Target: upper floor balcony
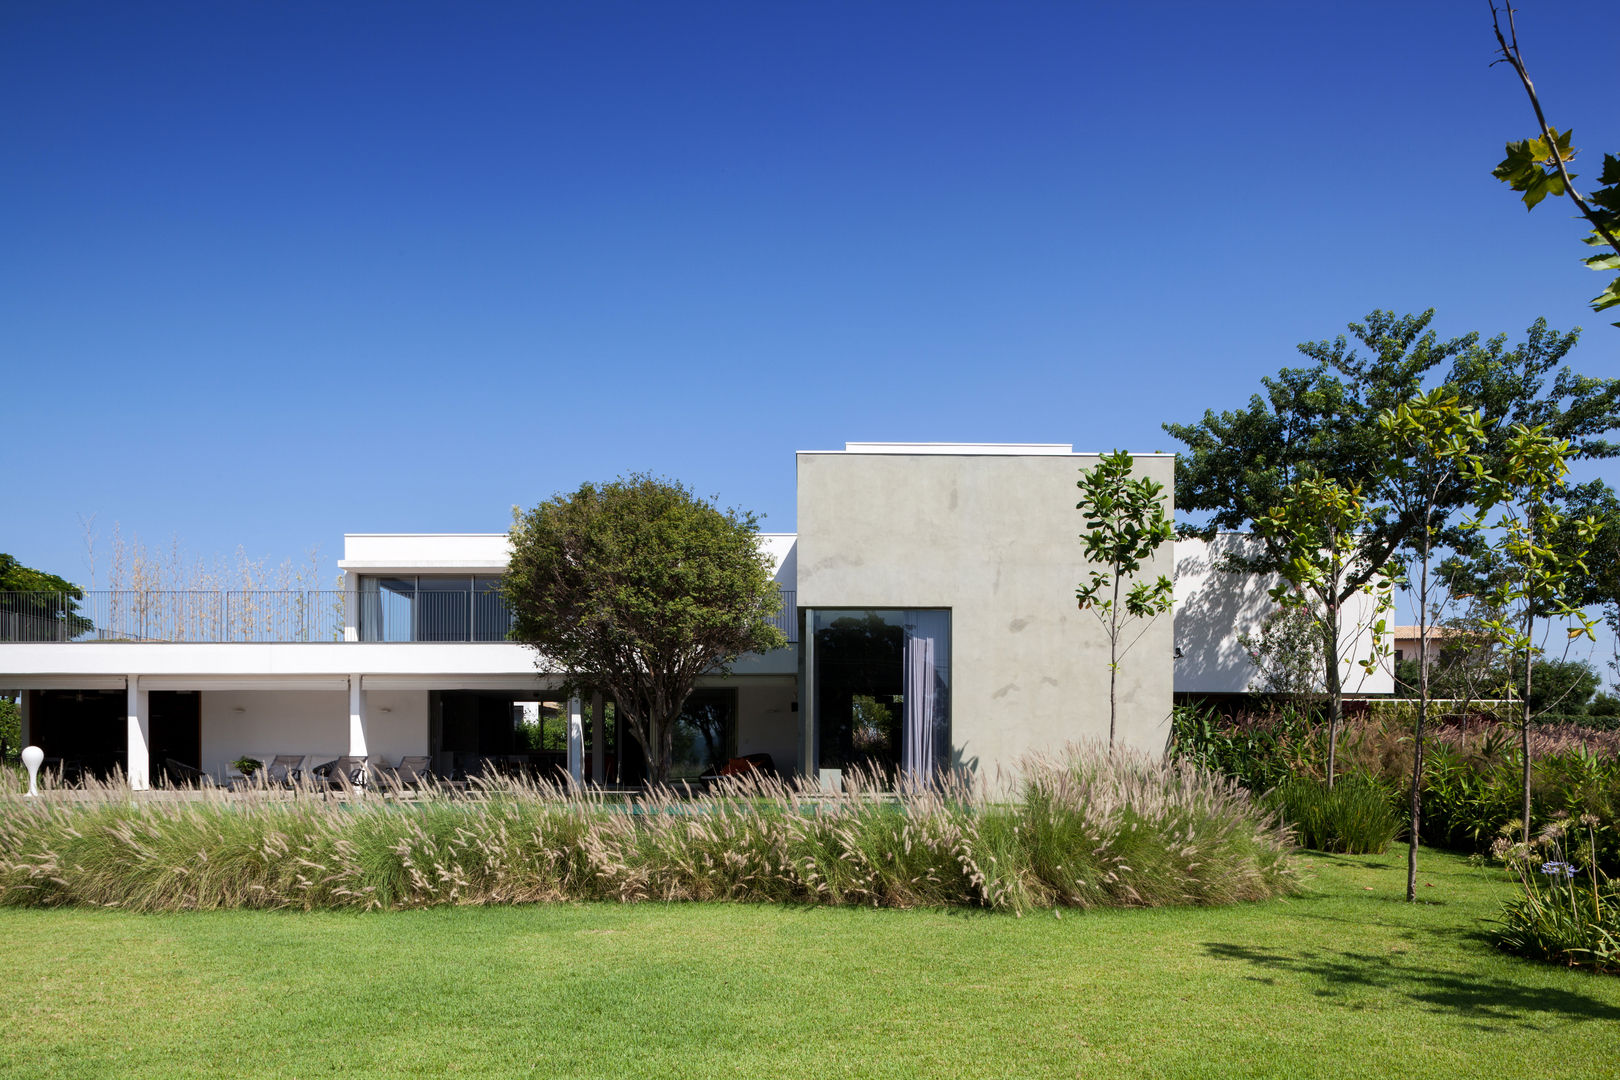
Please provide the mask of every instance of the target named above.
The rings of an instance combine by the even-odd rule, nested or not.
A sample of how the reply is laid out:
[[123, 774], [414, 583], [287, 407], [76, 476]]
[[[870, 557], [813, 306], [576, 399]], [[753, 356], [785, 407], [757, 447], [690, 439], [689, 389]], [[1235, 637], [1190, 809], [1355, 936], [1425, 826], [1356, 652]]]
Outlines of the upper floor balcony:
[[[0, 643], [96, 642], [191, 643], [422, 642], [505, 642], [513, 618], [499, 592], [499, 579], [488, 575], [438, 575], [359, 578], [359, 588], [345, 590], [86, 590], [79, 594], [40, 592], [0, 592]], [[790, 644], [798, 640], [795, 591], [780, 589], [781, 605], [771, 621], [786, 633]]]

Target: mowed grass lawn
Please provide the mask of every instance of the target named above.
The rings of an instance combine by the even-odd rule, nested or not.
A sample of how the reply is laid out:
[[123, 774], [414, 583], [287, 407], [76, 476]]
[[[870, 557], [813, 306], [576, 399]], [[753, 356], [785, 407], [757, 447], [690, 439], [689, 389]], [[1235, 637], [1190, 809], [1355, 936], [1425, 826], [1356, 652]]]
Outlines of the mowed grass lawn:
[[1613, 1075], [1620, 1061], [1620, 979], [1543, 966], [1495, 952], [1479, 931], [1509, 889], [1503, 873], [1433, 853], [1422, 861], [1423, 905], [1403, 903], [1403, 853], [1380, 857], [1308, 856], [1308, 896], [1229, 908], [1011, 915], [705, 905], [557, 906], [376, 913], [200, 913], [154, 916], [83, 910], [0, 910], [5, 1002], [0, 1012], [0, 1075], [35, 1077], [391, 1076], [702, 1077], [1585, 1077]]

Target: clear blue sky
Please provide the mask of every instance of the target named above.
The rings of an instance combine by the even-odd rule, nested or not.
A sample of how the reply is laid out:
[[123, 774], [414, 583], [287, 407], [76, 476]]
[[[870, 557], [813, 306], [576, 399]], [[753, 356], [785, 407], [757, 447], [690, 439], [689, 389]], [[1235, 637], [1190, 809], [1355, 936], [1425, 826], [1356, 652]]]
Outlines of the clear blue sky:
[[[1442, 333], [1520, 331], [1536, 317], [1589, 328], [1571, 366], [1592, 375], [1620, 375], [1620, 333], [1585, 307], [1601, 278], [1579, 265], [1581, 230], [1563, 204], [1527, 214], [1489, 170], [1534, 121], [1511, 71], [1491, 66], [1487, 3], [1110, 4], [118, 3], [12, 0], [0, 16], [0, 384], [7, 392], [0, 550], [74, 579], [86, 576], [78, 514], [196, 552], [294, 556], [317, 542], [334, 559], [344, 531], [503, 531], [512, 506], [632, 469], [653, 469], [766, 515], [767, 530], [794, 529], [794, 450], [861, 440], [1057, 441], [1083, 448], [1175, 449], [1159, 424], [1242, 403], [1262, 376], [1297, 361], [1296, 342], [1332, 336], [1372, 308], [1437, 309]], [[1592, 151], [1620, 149], [1612, 63], [1620, 37], [1620, 5], [1524, 0], [1520, 33], [1552, 117]]]

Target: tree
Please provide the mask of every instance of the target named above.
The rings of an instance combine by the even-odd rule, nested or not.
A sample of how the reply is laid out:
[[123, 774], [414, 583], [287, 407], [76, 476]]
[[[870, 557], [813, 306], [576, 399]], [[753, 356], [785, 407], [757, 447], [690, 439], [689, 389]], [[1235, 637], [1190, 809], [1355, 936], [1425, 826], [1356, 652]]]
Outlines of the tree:
[[[1077, 485], [1082, 493], [1076, 508], [1084, 513], [1086, 530], [1081, 536], [1086, 560], [1100, 567], [1090, 572], [1090, 582], [1076, 588], [1078, 608], [1095, 612], [1109, 640], [1109, 746], [1115, 742], [1117, 706], [1116, 695], [1117, 674], [1120, 662], [1146, 631], [1152, 620], [1171, 609], [1174, 585], [1168, 576], [1132, 582], [1121, 598], [1121, 584], [1140, 572], [1144, 562], [1173, 537], [1173, 527], [1164, 510], [1164, 486], [1148, 477], [1132, 478], [1134, 462], [1130, 454], [1118, 450], [1102, 456], [1096, 468], [1083, 471]], [[1146, 622], [1122, 651], [1119, 645], [1125, 633], [1125, 617]]]
[[0, 553], [0, 640], [25, 641], [48, 641], [71, 640], [93, 629], [92, 621], [80, 613], [78, 604], [84, 600], [83, 591], [64, 578], [24, 566], [11, 555]]
[[[1592, 636], [1593, 621], [1579, 608], [1570, 603], [1567, 584], [1582, 565], [1586, 547], [1598, 528], [1595, 519], [1571, 521], [1559, 513], [1550, 495], [1563, 484], [1569, 443], [1555, 438], [1542, 429], [1515, 425], [1510, 435], [1504, 468], [1495, 475], [1483, 475], [1481, 515], [1502, 507], [1484, 563], [1494, 581], [1492, 604], [1501, 613], [1485, 623], [1522, 675], [1522, 683], [1508, 683], [1508, 691], [1519, 695], [1522, 763], [1522, 842], [1529, 843], [1531, 822], [1531, 756], [1530, 735], [1534, 662], [1538, 651], [1533, 631], [1537, 617], [1570, 621], [1569, 637]], [[1561, 548], [1548, 544], [1548, 536], [1563, 535]]]
[[[1281, 503], [1254, 521], [1257, 531], [1270, 544], [1279, 545], [1286, 559], [1278, 570], [1283, 582], [1271, 590], [1271, 597], [1281, 604], [1301, 607], [1313, 612], [1324, 659], [1324, 685], [1329, 727], [1326, 775], [1329, 790], [1334, 786], [1337, 737], [1342, 715], [1343, 688], [1341, 668], [1354, 662], [1371, 674], [1387, 651], [1383, 614], [1391, 607], [1391, 582], [1386, 566], [1364, 566], [1366, 538], [1373, 520], [1357, 486], [1347, 487], [1330, 478], [1306, 477], [1288, 486]], [[1369, 654], [1363, 658], [1345, 654], [1342, 646], [1345, 602], [1358, 591], [1375, 597]]]
[[[1435, 314], [1430, 310], [1415, 316], [1376, 310], [1349, 328], [1350, 336], [1299, 345], [1312, 366], [1286, 369], [1261, 381], [1265, 393], [1251, 396], [1247, 409], [1206, 413], [1197, 424], [1164, 424], [1165, 430], [1189, 448], [1177, 457], [1176, 504], [1184, 513], [1209, 515], [1199, 524], [1181, 526], [1186, 534], [1210, 537], [1219, 530], [1243, 530], [1286, 503], [1291, 486], [1311, 477], [1358, 489], [1367, 513], [1356, 534], [1354, 555], [1331, 603], [1342, 606], [1386, 567], [1420, 527], [1434, 528], [1445, 547], [1462, 541], [1451, 523], [1462, 509], [1475, 504], [1477, 477], [1446, 474], [1426, 512], [1401, 494], [1402, 472], [1391, 467], [1389, 442], [1378, 418], [1437, 383], [1456, 395], [1460, 409], [1478, 409], [1487, 441], [1478, 451], [1492, 473], [1501, 469], [1512, 424], [1539, 425], [1570, 444], [1573, 458], [1610, 458], [1620, 452], [1605, 436], [1620, 424], [1620, 380], [1587, 378], [1560, 367], [1579, 335], [1554, 331], [1537, 319], [1522, 342], [1510, 348], [1502, 334], [1482, 343], [1477, 332], [1443, 341], [1429, 328]], [[1254, 556], [1228, 559], [1222, 569], [1248, 573], [1282, 573], [1291, 561], [1292, 538], [1274, 530]], [[1324, 686], [1333, 680], [1334, 650], [1324, 655]]]
[[720, 509], [674, 481], [638, 474], [602, 485], [587, 483], [570, 495], [559, 495], [527, 512], [514, 511], [511, 557], [502, 592], [515, 617], [511, 637], [537, 650], [541, 667], [564, 675], [572, 687], [606, 690], [617, 702], [656, 782], [668, 779], [675, 724], [699, 675], [725, 669], [743, 652], [763, 652], [784, 646], [786, 637], [769, 621], [780, 601], [767, 558], [757, 544], [757, 518], [752, 513]]
[[1264, 617], [1258, 635], [1239, 634], [1238, 642], [1256, 668], [1256, 678], [1249, 685], [1250, 690], [1282, 698], [1297, 712], [1306, 714], [1321, 695], [1323, 670], [1321, 636], [1316, 615], [1307, 604], [1280, 605]]
[[[1497, 63], [1507, 63], [1517, 74], [1532, 106], [1538, 125], [1540, 136], [1506, 144], [1506, 156], [1492, 174], [1521, 193], [1527, 209], [1532, 209], [1547, 196], [1567, 196], [1593, 229], [1585, 243], [1608, 249], [1584, 260], [1591, 269], [1602, 271], [1620, 270], [1620, 157], [1605, 153], [1599, 180], [1603, 186], [1584, 198], [1574, 186], [1576, 175], [1567, 168], [1578, 152], [1572, 149], [1572, 131], [1550, 127], [1523, 58], [1517, 35], [1513, 9], [1506, 5], [1499, 11], [1494, 1], [1491, 5], [1493, 28], [1499, 46]], [[1620, 274], [1590, 303], [1597, 312], [1620, 304]], [[1507, 18], [1507, 34], [1503, 34], [1502, 14]]]
[[1391, 502], [1398, 515], [1418, 522], [1408, 541], [1415, 547], [1419, 565], [1417, 600], [1419, 623], [1417, 678], [1419, 691], [1414, 730], [1413, 767], [1409, 795], [1410, 812], [1407, 887], [1407, 902], [1416, 902], [1416, 862], [1420, 826], [1424, 737], [1430, 694], [1429, 675], [1430, 619], [1434, 585], [1431, 580], [1431, 561], [1439, 534], [1438, 506], [1448, 490], [1474, 472], [1485, 437], [1479, 410], [1463, 410], [1454, 391], [1434, 390], [1380, 413], [1379, 422], [1393, 449], [1388, 472]]

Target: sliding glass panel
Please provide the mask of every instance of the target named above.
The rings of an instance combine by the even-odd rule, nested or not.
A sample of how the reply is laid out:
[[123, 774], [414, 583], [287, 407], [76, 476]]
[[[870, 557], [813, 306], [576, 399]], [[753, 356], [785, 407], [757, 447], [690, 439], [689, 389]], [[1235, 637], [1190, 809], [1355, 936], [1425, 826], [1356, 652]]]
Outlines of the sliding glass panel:
[[362, 641], [408, 642], [414, 640], [416, 586], [414, 578], [368, 577], [360, 578], [361, 611], [360, 637]]
[[472, 580], [470, 576], [443, 577], [435, 576], [419, 576], [418, 581], [418, 619], [416, 640], [427, 642], [463, 642], [470, 641]]
[[894, 610], [836, 611], [814, 611], [816, 729], [819, 743], [818, 760], [821, 768], [871, 770], [887, 781], [900, 766], [902, 746], [903, 699], [904, 612]]
[[500, 593], [502, 579], [497, 576], [480, 576], [473, 579], [473, 639], [477, 641], [505, 641], [513, 620]]
[[903, 773], [919, 783], [937, 779], [950, 768], [950, 612], [940, 609], [832, 611], [818, 609], [811, 614], [814, 724], [818, 745], [817, 761], [822, 769], [869, 770], [887, 784]]
[[689, 779], [718, 772], [733, 755], [736, 742], [735, 691], [727, 689], [693, 690], [676, 722], [672, 742], [671, 779]]

